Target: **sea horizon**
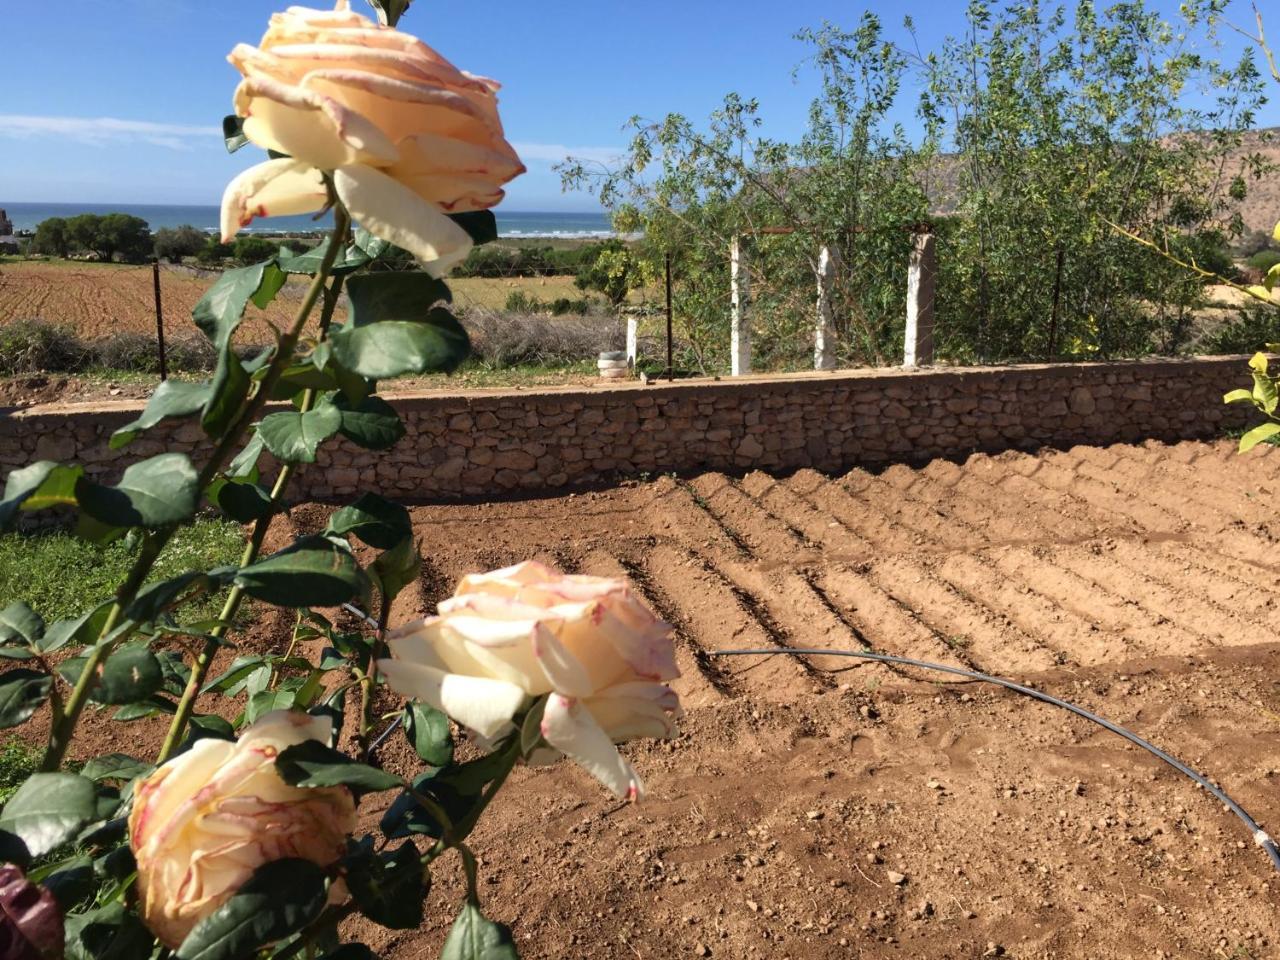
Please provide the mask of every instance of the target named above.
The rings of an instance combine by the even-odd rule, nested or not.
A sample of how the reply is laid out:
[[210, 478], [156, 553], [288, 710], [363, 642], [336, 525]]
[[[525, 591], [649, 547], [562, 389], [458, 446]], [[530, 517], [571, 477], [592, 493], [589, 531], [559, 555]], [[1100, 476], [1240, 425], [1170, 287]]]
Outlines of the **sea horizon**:
[[[15, 231], [34, 231], [40, 222], [51, 217], [68, 217], [84, 213], [99, 214], [124, 213], [145, 219], [151, 230], [189, 225], [210, 233], [218, 230], [220, 210], [217, 205], [183, 205], [75, 202], [44, 203], [0, 200], [0, 210], [6, 211]], [[509, 238], [582, 239], [610, 237], [614, 235], [608, 214], [604, 212], [509, 211], [499, 208], [494, 210], [500, 236]], [[331, 221], [327, 215], [317, 220], [308, 215], [275, 217], [257, 220], [244, 232], [264, 233], [303, 233], [325, 231]]]

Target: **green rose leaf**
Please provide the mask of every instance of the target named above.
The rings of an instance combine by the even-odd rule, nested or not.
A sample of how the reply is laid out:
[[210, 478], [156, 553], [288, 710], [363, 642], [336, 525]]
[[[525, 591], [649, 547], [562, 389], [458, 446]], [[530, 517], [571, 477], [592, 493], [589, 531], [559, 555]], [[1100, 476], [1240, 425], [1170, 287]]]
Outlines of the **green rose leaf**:
[[[140, 644], [120, 647], [106, 660], [99, 678], [92, 690], [90, 697], [96, 703], [112, 705], [135, 704], [145, 700], [151, 705], [150, 698], [163, 686], [164, 674], [160, 662], [152, 652]], [[70, 684], [77, 682], [86, 661], [84, 657], [74, 657], [63, 661], [58, 667], [59, 674]]]
[[[264, 285], [269, 289], [277, 273], [282, 279], [285, 275], [270, 261], [245, 267], [226, 270], [195, 306], [192, 313], [196, 325], [219, 349], [228, 343], [241, 321], [246, 307]], [[275, 270], [271, 281], [266, 281], [269, 266]], [[271, 291], [273, 297], [277, 289]]]
[[420, 270], [390, 273], [371, 274], [350, 278], [346, 286], [351, 305], [351, 319], [357, 325], [367, 325], [396, 320], [421, 320], [433, 306], [441, 302], [452, 303], [452, 294], [444, 282]]
[[419, 757], [426, 763], [435, 767], [446, 767], [453, 760], [454, 746], [449, 719], [444, 713], [429, 706], [416, 703], [406, 705], [404, 712], [404, 728], [409, 742]]
[[[272, 390], [271, 400], [290, 400], [304, 390], [332, 391], [338, 388], [338, 382], [333, 374], [323, 369], [323, 365], [313, 357], [305, 361], [293, 364], [286, 368]], [[327, 347], [327, 342], [321, 346]]]
[[224, 473], [229, 477], [235, 479], [251, 478], [256, 479], [258, 462], [265, 449], [265, 445], [260, 435], [255, 431], [252, 436], [241, 451], [230, 463]]
[[353, 534], [371, 547], [382, 550], [390, 549], [412, 536], [412, 525], [408, 511], [404, 506], [376, 494], [366, 493], [351, 504], [336, 511], [330, 518], [327, 529], [328, 533], [339, 536]]
[[[413, 779], [414, 790], [427, 795], [441, 806], [455, 826], [461, 825], [480, 800], [486, 785], [500, 775], [510, 761], [500, 751], [442, 770], [430, 770]], [[396, 798], [380, 820], [380, 830], [390, 839], [400, 839], [416, 833], [438, 838], [442, 835], [442, 827], [431, 813], [419, 805], [407, 791]]]
[[349, 551], [323, 536], [309, 536], [298, 539], [293, 545], [240, 570], [235, 582], [253, 597], [277, 605], [291, 607], [332, 606], [342, 603], [363, 590], [367, 580]]
[[221, 439], [234, 422], [248, 395], [251, 382], [249, 372], [234, 351], [229, 338], [219, 347], [218, 358], [213, 379], [208, 386], [209, 395], [202, 408], [201, 425], [206, 434], [214, 439]]
[[230, 518], [240, 523], [248, 523], [265, 518], [277, 512], [279, 508], [273, 502], [269, 491], [260, 484], [246, 480], [222, 477], [215, 480], [206, 491], [206, 498]]
[[123, 753], [111, 753], [91, 759], [84, 766], [80, 772], [82, 776], [95, 781], [112, 780], [129, 781], [146, 774], [154, 769], [153, 765]]
[[277, 266], [274, 258], [262, 262], [263, 274], [262, 281], [249, 300], [261, 309], [265, 309], [272, 301], [285, 284], [288, 278], [286, 273]]
[[271, 414], [264, 418], [258, 427], [258, 432], [268, 450], [279, 460], [286, 463], [315, 463], [318, 446], [338, 432], [342, 424], [342, 413], [331, 403], [322, 403], [314, 409], [304, 413], [296, 411], [284, 411]]
[[23, 668], [9, 670], [0, 675], [0, 728], [11, 728], [27, 721], [49, 696], [54, 679], [47, 674]]
[[234, 153], [250, 142], [243, 132], [244, 118], [234, 115], [226, 115], [222, 122], [223, 135], [226, 149], [228, 153]]
[[415, 541], [407, 539], [402, 541], [393, 548], [382, 553], [368, 569], [368, 574], [384, 597], [389, 600], [394, 599], [404, 588], [417, 581], [421, 572], [421, 562]]
[[208, 572], [193, 571], [162, 581], [150, 584], [141, 591], [125, 612], [127, 618], [143, 624], [153, 621], [184, 596], [193, 593], [204, 592], [229, 583], [236, 572], [234, 568], [219, 568]]
[[390, 929], [415, 929], [422, 924], [424, 900], [430, 885], [430, 875], [424, 871], [418, 850], [410, 840], [395, 850], [378, 854], [368, 850], [349, 860], [346, 878], [348, 887], [361, 912], [371, 920]]
[[270, 664], [271, 658], [265, 655], [245, 655], [236, 658], [228, 668], [219, 676], [206, 682], [201, 691], [202, 695], [214, 691], [222, 693], [230, 693], [232, 688], [246, 679], [259, 668]]
[[99, 636], [110, 614], [114, 601], [107, 600], [77, 618], [58, 621], [48, 627], [39, 645], [42, 652], [48, 653], [53, 652], [72, 642], [84, 644], [95, 642]]
[[38, 461], [30, 466], [11, 472], [7, 479], [3, 499], [0, 503], [0, 531], [8, 529], [19, 510], [34, 511], [62, 505], [73, 505], [77, 504], [76, 487], [84, 472], [82, 466], [64, 466], [51, 461]]
[[[310, 249], [296, 254], [287, 247], [283, 247], [277, 262], [284, 272], [291, 274], [313, 275], [320, 271], [327, 249], [327, 241], [323, 241]], [[367, 264], [371, 258], [365, 250], [353, 242], [339, 253], [330, 271], [335, 276], [348, 274]]]
[[421, 320], [388, 320], [366, 325], [349, 322], [332, 334], [335, 357], [344, 367], [361, 376], [377, 380], [394, 378], [406, 374], [421, 374], [454, 371], [470, 353], [469, 339], [464, 328], [448, 311], [436, 307]]
[[326, 904], [325, 872], [311, 862], [296, 857], [272, 861], [258, 868], [250, 879], [224, 904], [197, 924], [176, 951], [177, 960], [241, 960], [252, 955], [261, 947], [281, 940], [300, 930], [319, 916]]
[[362, 792], [378, 792], [403, 787], [402, 778], [367, 765], [355, 762], [345, 755], [315, 740], [309, 740], [285, 749], [276, 759], [276, 768], [285, 782], [297, 787], [326, 787], [345, 785]]
[[46, 626], [42, 618], [25, 603], [18, 600], [0, 611], [0, 643], [20, 643], [30, 646], [36, 646], [45, 633]]
[[150, 429], [165, 419], [189, 416], [203, 409], [213, 393], [208, 382], [191, 383], [178, 380], [166, 380], [158, 386], [149, 399], [141, 415], [130, 423], [116, 430], [111, 436], [109, 443], [110, 449], [119, 449], [127, 445], [143, 431]]
[[476, 245], [482, 245], [497, 240], [499, 236], [495, 214], [488, 210], [448, 215], [449, 218], [466, 231]]
[[106, 487], [83, 478], [77, 480], [76, 493], [83, 512], [95, 521], [113, 527], [137, 526], [156, 527], [179, 523], [194, 515], [199, 496], [196, 471], [188, 457], [181, 453], [165, 453], [127, 467], [116, 487]]
[[94, 875], [92, 859], [84, 854], [67, 858], [53, 865], [53, 869], [41, 878], [41, 884], [51, 892], [64, 914], [81, 905], [91, 897], [94, 891]]
[[122, 904], [117, 902], [85, 913], [69, 915], [66, 919], [66, 957], [70, 960], [128, 960], [150, 956], [154, 940], [139, 918]]
[[391, 243], [372, 234], [361, 226], [354, 231], [354, 244], [365, 253], [370, 260], [377, 259], [395, 247]]
[[393, 407], [381, 397], [367, 396], [357, 403], [351, 403], [345, 394], [335, 398], [335, 404], [341, 412], [342, 420], [340, 431], [343, 436], [365, 449], [382, 450], [394, 446], [405, 434], [405, 427], [399, 415]]
[[504, 925], [493, 922], [484, 917], [478, 906], [469, 902], [464, 905], [449, 934], [441, 953], [441, 960], [518, 960], [518, 954], [509, 929]]
[[0, 814], [0, 828], [21, 838], [33, 858], [41, 857], [72, 839], [83, 826], [96, 818], [95, 788], [91, 781], [79, 775], [67, 773], [37, 773], [29, 777], [12, 796]]

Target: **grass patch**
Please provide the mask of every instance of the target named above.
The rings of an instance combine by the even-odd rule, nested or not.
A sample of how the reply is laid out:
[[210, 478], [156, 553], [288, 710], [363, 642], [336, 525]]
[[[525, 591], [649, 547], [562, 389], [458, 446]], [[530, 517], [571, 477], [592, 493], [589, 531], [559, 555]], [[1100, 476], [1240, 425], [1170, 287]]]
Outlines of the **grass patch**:
[[[32, 534], [11, 534], [0, 536], [0, 606], [23, 600], [49, 622], [78, 616], [94, 604], [110, 598], [134, 561], [134, 552], [123, 539], [102, 548], [84, 541], [62, 530]], [[224, 520], [204, 519], [179, 530], [153, 570], [152, 580], [163, 580], [188, 571], [238, 563], [244, 546], [244, 536], [241, 526]], [[215, 597], [197, 601], [182, 611], [185, 618], [192, 620], [217, 616], [222, 599]]]
[[17, 789], [29, 776], [35, 772], [40, 758], [39, 750], [17, 738], [10, 738], [0, 745], [0, 805], [6, 803]]

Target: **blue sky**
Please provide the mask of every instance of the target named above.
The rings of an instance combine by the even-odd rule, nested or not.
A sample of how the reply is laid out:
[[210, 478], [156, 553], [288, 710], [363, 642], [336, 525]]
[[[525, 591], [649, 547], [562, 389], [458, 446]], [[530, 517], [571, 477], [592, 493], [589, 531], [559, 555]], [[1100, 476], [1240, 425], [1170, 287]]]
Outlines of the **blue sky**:
[[[551, 165], [568, 151], [602, 159], [613, 155], [627, 140], [621, 126], [633, 113], [656, 118], [671, 110], [703, 118], [729, 90], [759, 97], [772, 135], [795, 135], [803, 126], [813, 78], [791, 76], [805, 49], [791, 38], [796, 30], [829, 19], [852, 28], [864, 8], [879, 12], [892, 36], [905, 40], [901, 18], [910, 12], [926, 47], [960, 28], [964, 0], [865, 0], [861, 2], [745, 0], [541, 0], [495, 0], [482, 4], [418, 0], [402, 23], [461, 67], [503, 81], [502, 110], [509, 137], [524, 156], [531, 172], [511, 186], [506, 207], [512, 210], [590, 210], [595, 206], [589, 196], [562, 195]], [[236, 41], [256, 41], [281, 0], [67, 0], [52, 4], [6, 0], [3, 48], [7, 62], [0, 94], [0, 200], [216, 204], [226, 181], [251, 161], [248, 151], [227, 156], [217, 127], [229, 107], [237, 75], [223, 58]], [[1280, 111], [1273, 103], [1260, 118], [1265, 125], [1280, 124]], [[1234, 0], [1234, 16], [1244, 23], [1249, 12], [1242, 0]], [[1172, 11], [1177, 0], [1157, 0], [1156, 6]]]

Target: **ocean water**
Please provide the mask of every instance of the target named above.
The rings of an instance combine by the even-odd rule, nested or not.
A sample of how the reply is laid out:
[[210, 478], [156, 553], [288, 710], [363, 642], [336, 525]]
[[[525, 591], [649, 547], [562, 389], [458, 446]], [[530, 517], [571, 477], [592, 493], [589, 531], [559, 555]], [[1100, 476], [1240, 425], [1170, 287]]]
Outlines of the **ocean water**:
[[[6, 211], [16, 230], [34, 230], [38, 223], [50, 217], [68, 217], [83, 213], [103, 214], [117, 212], [133, 215], [146, 220], [152, 230], [188, 224], [210, 232], [218, 230], [219, 208], [214, 206], [78, 203], [25, 203], [0, 201], [0, 208]], [[499, 209], [495, 210], [500, 235], [505, 237], [572, 238], [606, 237], [612, 235], [611, 224], [606, 213], [514, 212]], [[331, 220], [327, 216], [318, 221], [309, 216], [288, 216], [256, 220], [249, 231], [264, 232], [301, 232], [326, 230]]]

